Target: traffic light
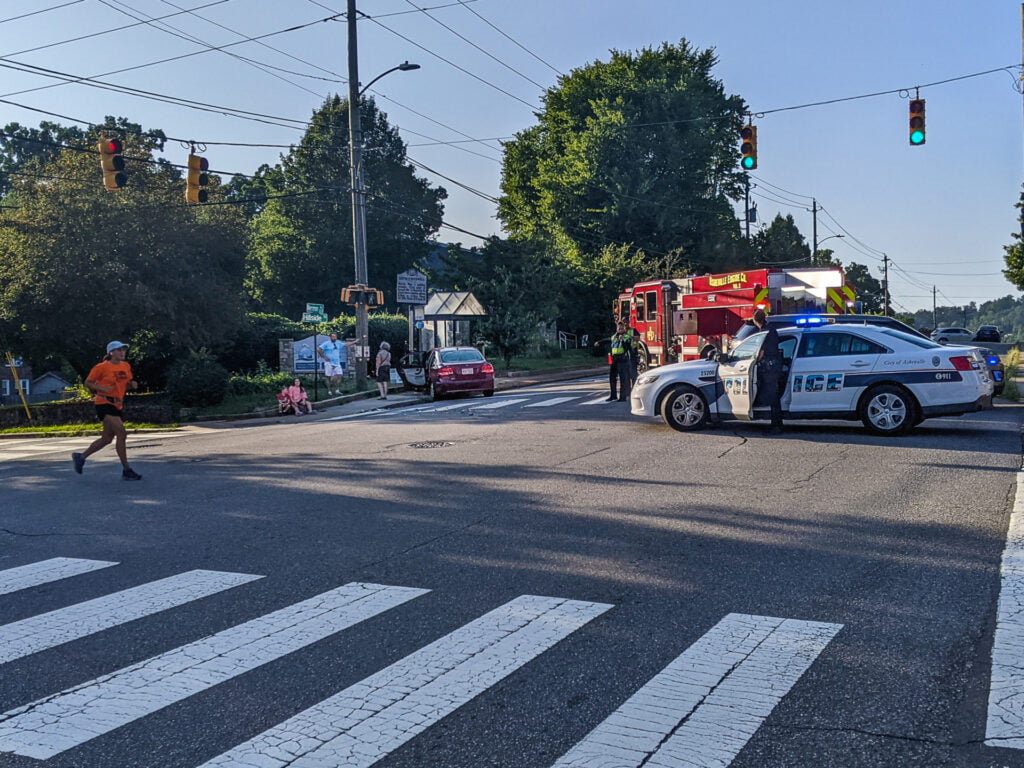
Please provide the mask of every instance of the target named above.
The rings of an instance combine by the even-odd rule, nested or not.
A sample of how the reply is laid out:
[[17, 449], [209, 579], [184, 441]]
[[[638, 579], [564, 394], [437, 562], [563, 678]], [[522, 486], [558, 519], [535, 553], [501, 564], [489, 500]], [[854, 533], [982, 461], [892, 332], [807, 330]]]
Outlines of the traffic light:
[[911, 146], [916, 146], [923, 145], [926, 141], [925, 106], [925, 100], [916, 98], [909, 101], [909, 142]]
[[741, 163], [743, 169], [749, 171], [757, 168], [757, 128], [752, 125], [747, 125], [742, 128], [740, 133], [742, 158]]
[[187, 202], [193, 204], [206, 202], [209, 194], [205, 188], [208, 183], [208, 177], [207, 172], [209, 165], [207, 158], [193, 154], [188, 155], [188, 164], [185, 197]]
[[383, 292], [378, 289], [370, 288], [364, 285], [352, 285], [345, 288], [341, 289], [340, 297], [342, 302], [353, 305], [358, 305], [362, 304], [368, 307], [378, 307], [384, 305]]
[[366, 288], [363, 292], [363, 303], [368, 307], [378, 307], [383, 305], [383, 293], [381, 290], [370, 288]]
[[102, 136], [97, 147], [100, 154], [100, 162], [103, 175], [105, 188], [109, 191], [115, 191], [125, 186], [127, 179], [127, 175], [124, 171], [125, 167], [125, 161], [122, 155], [123, 149], [123, 144], [121, 140], [116, 138], [112, 139]]

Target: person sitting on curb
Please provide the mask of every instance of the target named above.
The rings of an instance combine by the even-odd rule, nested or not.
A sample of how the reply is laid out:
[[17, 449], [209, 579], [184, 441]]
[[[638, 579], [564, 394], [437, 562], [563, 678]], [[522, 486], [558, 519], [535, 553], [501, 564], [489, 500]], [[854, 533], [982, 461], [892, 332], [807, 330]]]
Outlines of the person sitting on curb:
[[277, 395], [278, 409], [279, 415], [288, 415], [296, 412], [288, 394], [288, 386], [283, 386], [281, 392]]
[[300, 417], [304, 413], [313, 413], [315, 412], [305, 390], [302, 386], [300, 380], [296, 378], [291, 386], [287, 388], [286, 392], [290, 402], [294, 406], [296, 415]]

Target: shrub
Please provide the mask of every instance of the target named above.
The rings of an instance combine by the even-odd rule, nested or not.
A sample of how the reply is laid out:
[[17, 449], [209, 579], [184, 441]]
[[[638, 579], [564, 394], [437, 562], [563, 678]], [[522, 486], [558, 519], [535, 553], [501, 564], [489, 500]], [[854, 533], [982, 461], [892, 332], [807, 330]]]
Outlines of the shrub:
[[168, 373], [167, 391], [174, 401], [185, 406], [203, 406], [216, 405], [222, 402], [228, 390], [230, 374], [205, 347], [197, 351], [192, 351], [184, 358], [172, 365]]
[[276, 395], [283, 387], [291, 384], [294, 378], [289, 372], [278, 372], [271, 369], [263, 360], [259, 360], [253, 373], [230, 376], [227, 393], [232, 396], [259, 395]]

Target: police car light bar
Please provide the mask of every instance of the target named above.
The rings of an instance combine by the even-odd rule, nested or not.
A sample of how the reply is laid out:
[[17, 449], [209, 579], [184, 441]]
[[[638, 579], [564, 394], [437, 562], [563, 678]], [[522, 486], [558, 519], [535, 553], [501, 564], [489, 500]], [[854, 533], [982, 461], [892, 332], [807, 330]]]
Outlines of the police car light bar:
[[799, 326], [816, 326], [825, 324], [825, 319], [820, 316], [802, 316], [796, 318], [795, 323]]

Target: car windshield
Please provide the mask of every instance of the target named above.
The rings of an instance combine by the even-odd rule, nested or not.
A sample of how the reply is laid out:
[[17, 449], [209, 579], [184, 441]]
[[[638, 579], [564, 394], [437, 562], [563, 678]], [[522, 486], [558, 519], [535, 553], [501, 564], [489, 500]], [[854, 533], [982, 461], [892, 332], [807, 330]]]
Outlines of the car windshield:
[[472, 349], [457, 349], [455, 350], [444, 350], [439, 353], [441, 362], [449, 364], [454, 363], [469, 363], [484, 362], [485, 359], [479, 351]]
[[907, 342], [919, 347], [927, 349], [940, 348], [944, 347], [931, 340], [890, 328], [880, 328], [882, 333]]

